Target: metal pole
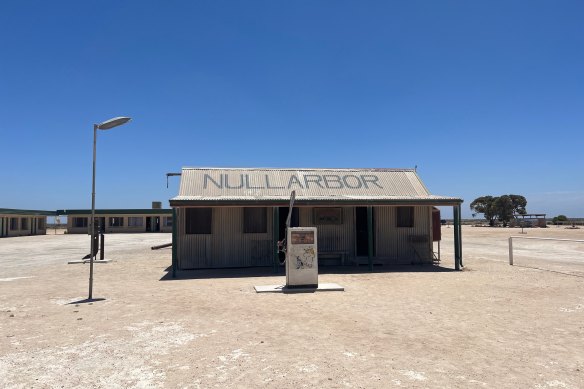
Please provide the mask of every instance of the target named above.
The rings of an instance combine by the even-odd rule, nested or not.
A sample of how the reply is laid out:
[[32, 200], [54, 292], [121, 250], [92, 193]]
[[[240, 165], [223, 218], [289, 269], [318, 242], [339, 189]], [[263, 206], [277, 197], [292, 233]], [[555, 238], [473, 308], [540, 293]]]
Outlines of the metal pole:
[[177, 252], [178, 246], [177, 248], [178, 243], [177, 234], [178, 229], [177, 220], [177, 213], [176, 208], [173, 208], [173, 215], [172, 242], [172, 278], [176, 278], [177, 264]]
[[88, 299], [91, 300], [92, 298], [93, 282], [93, 264], [95, 255], [94, 244], [93, 240], [95, 231], [95, 186], [96, 164], [96, 140], [98, 125], [94, 124], [93, 150], [93, 160], [92, 183], [92, 202], [91, 225], [91, 252], [90, 265], [89, 288], [89, 292]]
[[367, 212], [368, 234], [368, 258], [369, 270], [373, 272], [373, 211], [372, 206], [368, 206], [367, 208]]
[[278, 272], [279, 256], [278, 248], [279, 232], [279, 207], [275, 206], [277, 207], [273, 207], [273, 253], [274, 257], [273, 262], [273, 272], [276, 273]]
[[458, 234], [458, 240], [459, 250], [458, 248], [459, 254], [459, 266], [464, 267], [462, 259], [463, 255], [462, 254], [462, 233], [461, 212], [461, 204], [457, 205], [459, 222], [458, 229], [459, 229]]
[[460, 258], [459, 249], [460, 248], [459, 241], [460, 237], [459, 236], [459, 225], [460, 221], [459, 219], [458, 208], [457, 206], [453, 206], [454, 226], [454, 254], [455, 270], [460, 270], [459, 256]]
[[509, 237], [509, 264], [512, 265], [513, 265], [513, 252], [512, 237]]

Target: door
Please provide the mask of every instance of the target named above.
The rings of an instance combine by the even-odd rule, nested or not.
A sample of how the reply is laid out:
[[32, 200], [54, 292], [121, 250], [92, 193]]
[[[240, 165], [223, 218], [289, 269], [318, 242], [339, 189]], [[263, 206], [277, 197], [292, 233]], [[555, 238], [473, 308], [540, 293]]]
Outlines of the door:
[[[286, 236], [286, 222], [288, 215], [289, 207], [279, 207], [278, 212], [278, 217], [279, 223], [278, 230], [279, 228], [278, 239], [279, 241], [283, 240]], [[299, 227], [299, 210], [296, 206], [292, 210], [292, 214], [290, 224], [291, 227]], [[285, 259], [285, 253], [279, 252], [279, 259], [282, 264]]]
[[160, 232], [160, 217], [155, 217], [153, 218], [154, 223], [154, 227], [153, 231], [156, 232]]
[[[356, 256], [369, 256], [368, 248], [369, 236], [367, 214], [367, 207], [356, 207], [355, 210], [356, 214], [355, 216], [356, 246]], [[374, 214], [372, 209], [372, 222], [374, 226]], [[373, 241], [375, 237], [373, 234]], [[373, 247], [374, 249], [375, 245], [374, 243]], [[374, 252], [371, 254], [374, 255]], [[373, 233], [374, 235], [374, 228]]]
[[146, 232], [152, 232], [152, 218], [150, 217], [146, 217]]

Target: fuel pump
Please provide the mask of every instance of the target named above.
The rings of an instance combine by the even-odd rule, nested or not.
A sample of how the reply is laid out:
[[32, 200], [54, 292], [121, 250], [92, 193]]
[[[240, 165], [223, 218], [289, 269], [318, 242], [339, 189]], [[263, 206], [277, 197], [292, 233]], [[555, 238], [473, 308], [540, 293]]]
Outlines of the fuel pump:
[[286, 223], [286, 235], [284, 240], [278, 243], [280, 250], [285, 252], [286, 280], [286, 288], [303, 287], [318, 287], [318, 261], [317, 238], [317, 227], [290, 227], [291, 216], [295, 198], [295, 191], [292, 191], [288, 215]]

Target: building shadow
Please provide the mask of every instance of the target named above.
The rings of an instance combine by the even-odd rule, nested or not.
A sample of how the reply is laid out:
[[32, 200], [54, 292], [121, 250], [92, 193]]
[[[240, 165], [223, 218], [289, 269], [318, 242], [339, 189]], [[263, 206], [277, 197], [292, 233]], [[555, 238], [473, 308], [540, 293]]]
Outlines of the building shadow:
[[[178, 270], [176, 273], [176, 278], [172, 278], [172, 267], [170, 266], [165, 269], [166, 274], [159, 281], [203, 279], [240, 278], [251, 278], [266, 277], [285, 276], [285, 266], [279, 266], [276, 273], [273, 267], [256, 267], [234, 268], [201, 269], [187, 270]], [[319, 268], [319, 275], [334, 274], [365, 274], [388, 273], [436, 273], [459, 272], [455, 270], [438, 265], [432, 264], [398, 265], [376, 264], [370, 272], [368, 265], [352, 266], [324, 266]]]

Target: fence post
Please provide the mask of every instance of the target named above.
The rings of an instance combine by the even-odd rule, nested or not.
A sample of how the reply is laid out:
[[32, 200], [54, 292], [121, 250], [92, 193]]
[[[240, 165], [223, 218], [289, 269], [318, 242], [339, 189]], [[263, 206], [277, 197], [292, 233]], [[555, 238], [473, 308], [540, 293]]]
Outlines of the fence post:
[[513, 265], [513, 252], [512, 237], [509, 237], [509, 264], [512, 265]]

